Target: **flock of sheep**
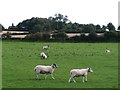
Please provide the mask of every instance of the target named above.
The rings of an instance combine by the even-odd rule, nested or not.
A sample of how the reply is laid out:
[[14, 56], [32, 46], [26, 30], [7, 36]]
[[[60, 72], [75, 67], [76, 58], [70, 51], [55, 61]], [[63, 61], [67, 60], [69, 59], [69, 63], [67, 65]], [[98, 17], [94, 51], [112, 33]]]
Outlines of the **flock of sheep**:
[[[54, 81], [55, 79], [53, 75], [54, 70], [58, 67], [56, 64], [53, 64], [50, 66], [39, 65], [35, 66], [34, 70], [36, 74], [36, 81], [38, 79], [38, 75], [41, 74], [46, 74], [45, 79], [46, 81], [47, 75], [48, 77], [49, 73]], [[82, 82], [86, 82], [85, 81], [87, 82], [87, 78], [88, 72], [93, 72], [92, 68], [87, 68], [83, 69], [72, 69], [70, 72], [70, 79], [68, 81], [70, 84], [71, 80], [75, 82], [76, 82], [74, 78], [75, 77], [82, 77], [82, 79], [83, 77]], [[43, 51], [40, 55], [41, 59], [46, 59], [47, 57], [47, 56]], [[43, 50], [48, 50], [49, 49], [49, 45], [47, 46], [43, 46]], [[111, 53], [109, 52], [111, 51], [106, 48], [105, 52], [107, 53]]]

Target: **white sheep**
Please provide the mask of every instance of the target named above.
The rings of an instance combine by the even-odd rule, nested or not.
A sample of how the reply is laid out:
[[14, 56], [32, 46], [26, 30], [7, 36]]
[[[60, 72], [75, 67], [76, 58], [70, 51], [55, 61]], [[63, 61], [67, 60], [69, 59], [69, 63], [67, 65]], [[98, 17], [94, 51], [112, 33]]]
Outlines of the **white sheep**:
[[88, 72], [93, 72], [92, 68], [87, 68], [85, 69], [72, 69], [70, 72], [70, 78], [68, 82], [72, 81], [70, 80], [72, 79], [75, 83], [76, 81], [75, 82], [74, 77], [78, 77], [82, 76], [83, 78], [82, 82], [83, 81], [84, 83], [84, 78], [86, 82], [87, 80], [87, 76]]
[[36, 73], [36, 79], [38, 79], [38, 75], [41, 74], [46, 74], [45, 79], [45, 81], [47, 77], [50, 73], [51, 75], [53, 80], [55, 80], [54, 76], [53, 78], [53, 74], [54, 70], [58, 67], [56, 64], [52, 64], [51, 66], [37, 65], [37, 67], [36, 65], [34, 69]]
[[41, 52], [40, 55], [41, 59], [47, 59], [47, 55], [43, 52]]
[[106, 48], [105, 52], [108, 53], [110, 53], [110, 50]]
[[43, 46], [43, 50], [48, 50], [49, 49], [49, 45], [45, 46]]

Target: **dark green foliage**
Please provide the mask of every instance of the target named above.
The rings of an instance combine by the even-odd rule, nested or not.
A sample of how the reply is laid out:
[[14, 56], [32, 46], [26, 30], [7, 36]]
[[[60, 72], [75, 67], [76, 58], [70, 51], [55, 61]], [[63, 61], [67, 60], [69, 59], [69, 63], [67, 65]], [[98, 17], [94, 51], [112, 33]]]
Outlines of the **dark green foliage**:
[[106, 29], [107, 28], [103, 25], [102, 29], [101, 26], [99, 24], [95, 26], [96, 32], [99, 33], [104, 33], [104, 32]]
[[117, 38], [120, 43], [120, 32], [118, 30], [117, 34]]
[[50, 23], [49, 19], [43, 18], [34, 18], [33, 16], [33, 18], [25, 20], [17, 25], [18, 28], [20, 29], [24, 27], [25, 28], [27, 28], [25, 29], [31, 32], [29, 33], [34, 33], [42, 31], [46, 31], [50, 30]]
[[87, 39], [87, 37], [84, 32], [83, 34], [82, 32], [81, 36], [80, 36], [82, 41], [86, 41]]
[[118, 26], [118, 30], [120, 30], [120, 26]]
[[10, 39], [11, 37], [11, 33], [7, 32], [8, 33], [2, 34], [2, 39]]
[[67, 38], [67, 36], [65, 32], [60, 32], [53, 34], [53, 36], [54, 40], [63, 41], [65, 41]]
[[50, 36], [50, 35], [46, 33], [41, 33], [43, 32], [40, 33], [39, 31], [38, 33], [32, 34], [27, 35], [25, 38], [26, 40], [35, 41], [44, 41], [42, 40], [46, 41], [44, 40], [49, 40]]
[[118, 33], [115, 31], [108, 31], [110, 32], [105, 32], [104, 36], [107, 42], [108, 41], [117, 41], [118, 37]]
[[90, 41], [96, 41], [97, 36], [95, 31], [92, 31], [90, 32], [88, 37]]
[[[108, 26], [103, 25], [102, 28], [98, 23], [97, 25], [91, 24], [80, 24], [75, 22], [75, 23], [70, 22], [70, 21], [66, 15], [65, 16], [61, 14], [55, 14], [52, 18], [52, 16], [48, 18], [42, 18], [34, 17], [30, 19], [25, 20], [21, 22], [16, 26], [18, 29], [19, 30], [25, 30], [30, 32], [31, 34], [26, 37], [27, 40], [49, 40], [48, 35], [46, 39], [46, 35], [43, 39], [43, 35], [40, 34], [40, 33], [49, 34], [47, 33], [52, 34], [53, 34], [54, 40], [58, 40], [63, 41], [61, 40], [66, 41], [64, 40], [72, 41], [70, 40], [75, 41], [73, 40], [80, 41], [116, 41], [117, 36], [118, 37], [116, 33], [118, 32], [115, 31], [115, 27], [111, 22], [106, 25]], [[89, 36], [84, 36], [84, 35], [72, 37], [73, 38], [66, 38], [68, 37], [64, 34], [66, 33], [90, 33]], [[97, 37], [96, 33], [105, 33], [105, 36], [103, 37]], [[106, 30], [107, 29], [110, 31], [106, 32]], [[38, 32], [41, 32], [39, 33], [38, 35]]]
[[107, 28], [111, 31], [115, 31], [115, 27], [112, 23], [108, 23]]
[[[55, 32], [53, 31], [62, 32], [75, 32], [80, 33], [78, 32], [86, 33], [84, 32], [88, 33], [92, 30], [95, 30], [95, 32], [104, 32], [106, 28], [106, 26], [104, 26], [101, 28], [102, 27], [98, 24], [99, 25], [89, 24], [80, 24], [75, 22], [75, 23], [70, 22], [70, 21], [66, 15], [65, 16], [61, 14], [55, 14], [55, 16], [53, 17], [49, 17], [48, 19], [46, 18], [42, 18], [34, 17], [30, 19], [25, 20], [19, 23], [16, 27], [18, 27], [18, 30], [24, 30], [22, 29], [29, 31], [30, 33], [43, 32]], [[112, 23], [109, 23], [107, 27], [111, 29], [110, 30], [115, 28], [112, 27], [114, 27]]]
[[80, 36], [73, 36], [75, 37], [71, 37], [69, 40], [74, 42], [78, 42], [81, 41]]
[[5, 29], [3, 25], [1, 23], [0, 25], [0, 31], [4, 30]]

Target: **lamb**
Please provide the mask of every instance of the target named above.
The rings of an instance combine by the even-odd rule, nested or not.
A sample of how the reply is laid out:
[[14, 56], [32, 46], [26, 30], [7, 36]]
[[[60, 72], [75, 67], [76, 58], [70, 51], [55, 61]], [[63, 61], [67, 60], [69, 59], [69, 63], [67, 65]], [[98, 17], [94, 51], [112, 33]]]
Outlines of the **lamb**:
[[49, 46], [48, 44], [47, 46], [43, 46], [43, 50], [48, 50]]
[[41, 53], [40, 54], [41, 59], [47, 59], [47, 55], [43, 52]]
[[54, 81], [55, 79], [53, 75], [54, 70], [58, 67], [56, 64], [52, 64], [51, 66], [37, 65], [37, 67], [36, 65], [34, 69], [36, 73], [36, 81], [38, 79], [38, 75], [39, 73], [42, 74], [46, 74], [45, 79], [46, 81], [47, 75], [48, 77], [49, 73]]
[[87, 76], [88, 72], [93, 72], [92, 68], [87, 68], [85, 69], [72, 69], [70, 72], [70, 78], [68, 82], [70, 83], [71, 79], [75, 82], [76, 82], [74, 79], [74, 77], [78, 77], [82, 76], [83, 78], [82, 82], [83, 81], [84, 83], [84, 78], [86, 82], [87, 80]]

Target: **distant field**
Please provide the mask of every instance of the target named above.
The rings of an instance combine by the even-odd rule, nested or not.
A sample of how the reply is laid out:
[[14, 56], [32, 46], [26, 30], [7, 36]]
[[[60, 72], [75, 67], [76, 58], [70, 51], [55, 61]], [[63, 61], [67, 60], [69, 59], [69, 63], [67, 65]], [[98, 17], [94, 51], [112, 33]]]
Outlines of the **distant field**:
[[[3, 41], [2, 44], [2, 63], [3, 61], [2, 68], [2, 75], [3, 83], [2, 81], [3, 88], [117, 88], [118, 86], [118, 44], [116, 43], [52, 43], [32, 42], [27, 42], [7, 41]], [[59, 67], [55, 70], [54, 75], [54, 76], [57, 80], [52, 80], [51, 76], [48, 76], [47, 80], [43, 80], [45, 75], [39, 75], [39, 80], [35, 80], [35, 75], [34, 68], [37, 64], [50, 65], [53, 63], [56, 63]], [[82, 83], [82, 78], [75, 78], [75, 79], [77, 83], [72, 83], [74, 82], [68, 83], [68, 81], [70, 76], [69, 73], [71, 69], [76, 68], [88, 68], [86, 67], [90, 67], [92, 68], [94, 72], [88, 74], [88, 82], [84, 83]], [[46, 52], [49, 56], [47, 60], [41, 60], [39, 56], [39, 54], [42, 50], [42, 45], [50, 45], [50, 49]], [[109, 53], [105, 53], [105, 48], [108, 48], [112, 51]]]

